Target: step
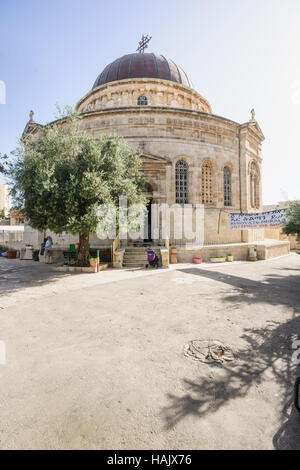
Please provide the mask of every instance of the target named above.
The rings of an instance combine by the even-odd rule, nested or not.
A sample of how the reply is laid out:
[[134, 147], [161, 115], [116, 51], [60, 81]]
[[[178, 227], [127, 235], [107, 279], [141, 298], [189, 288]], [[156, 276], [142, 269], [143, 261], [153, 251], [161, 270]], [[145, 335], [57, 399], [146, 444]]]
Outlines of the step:
[[127, 263], [123, 264], [124, 269], [125, 268], [142, 267], [146, 267], [147, 263], [142, 264], [138, 263]]
[[160, 259], [160, 249], [158, 248], [153, 248], [151, 246], [147, 247], [126, 247], [125, 252], [123, 258], [123, 267], [126, 268], [144, 268], [149, 264], [147, 256], [147, 249], [152, 249], [157, 255]]
[[126, 248], [125, 251], [125, 253], [145, 253], [148, 251], [145, 249], [139, 249], [141, 248], [135, 249], [130, 249]]

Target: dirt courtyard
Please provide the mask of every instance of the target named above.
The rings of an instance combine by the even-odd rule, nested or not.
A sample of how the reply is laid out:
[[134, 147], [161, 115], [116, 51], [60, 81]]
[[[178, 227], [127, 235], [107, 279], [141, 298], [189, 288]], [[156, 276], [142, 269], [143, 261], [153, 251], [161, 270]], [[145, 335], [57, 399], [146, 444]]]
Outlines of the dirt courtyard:
[[[300, 336], [300, 255], [291, 255], [267, 261], [198, 266], [179, 265], [168, 270], [117, 271], [111, 270], [95, 274], [61, 274], [32, 262], [0, 259], [0, 340], [6, 344], [6, 365], [0, 365], [0, 449], [279, 449], [300, 449], [300, 416], [292, 406], [293, 383], [300, 370], [292, 364], [292, 342]], [[184, 355], [184, 347], [190, 340], [219, 340], [233, 349], [237, 360], [226, 365], [202, 363]]]

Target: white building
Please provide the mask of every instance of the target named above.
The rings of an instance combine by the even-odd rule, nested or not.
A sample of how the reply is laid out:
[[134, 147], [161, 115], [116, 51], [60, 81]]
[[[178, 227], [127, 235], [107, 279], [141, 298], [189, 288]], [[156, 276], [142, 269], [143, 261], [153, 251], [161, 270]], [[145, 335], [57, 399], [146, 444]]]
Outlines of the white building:
[[4, 212], [5, 216], [8, 216], [11, 208], [11, 190], [9, 186], [5, 184], [0, 184], [0, 213], [4, 208]]

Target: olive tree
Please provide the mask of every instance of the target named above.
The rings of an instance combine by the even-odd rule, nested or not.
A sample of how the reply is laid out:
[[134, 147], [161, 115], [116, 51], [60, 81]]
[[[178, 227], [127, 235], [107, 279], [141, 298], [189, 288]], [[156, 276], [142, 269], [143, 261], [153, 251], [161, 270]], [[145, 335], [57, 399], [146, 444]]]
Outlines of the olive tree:
[[141, 165], [140, 155], [123, 138], [103, 136], [96, 138], [81, 129], [79, 116], [69, 115], [58, 123], [51, 124], [40, 128], [37, 135], [30, 136], [22, 139], [18, 148], [14, 153], [15, 158], [9, 171], [13, 182], [13, 193], [17, 204], [21, 207], [26, 220], [35, 229], [44, 230], [48, 229], [56, 233], [68, 232], [79, 235], [78, 265], [85, 266], [89, 264], [89, 235], [95, 232], [100, 221], [98, 207], [102, 204], [111, 204], [118, 210], [118, 201], [120, 196], [126, 196], [129, 204], [146, 203], [143, 196], [144, 180], [140, 171]]
[[296, 235], [298, 241], [300, 241], [300, 202], [298, 201], [294, 201], [296, 202], [291, 202], [287, 210], [287, 221], [283, 228], [283, 233], [290, 235], [288, 234]]

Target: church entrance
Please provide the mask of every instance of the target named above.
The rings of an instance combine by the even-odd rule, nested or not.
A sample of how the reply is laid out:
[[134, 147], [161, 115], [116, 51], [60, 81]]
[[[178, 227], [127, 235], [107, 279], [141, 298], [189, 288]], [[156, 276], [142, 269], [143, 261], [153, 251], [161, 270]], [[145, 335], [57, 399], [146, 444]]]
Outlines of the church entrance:
[[151, 228], [152, 221], [151, 214], [151, 209], [153, 198], [153, 190], [152, 186], [148, 183], [146, 185], [146, 191], [145, 195], [148, 201], [146, 206], [147, 210], [147, 215], [145, 218], [145, 227], [144, 236], [145, 234], [144, 242], [150, 242], [152, 241]]
[[146, 242], [150, 242], [152, 241], [151, 228], [151, 223], [152, 219], [151, 218], [151, 210], [152, 200], [154, 199], [150, 198], [152, 199], [148, 199], [147, 208], [147, 216], [145, 222], [145, 234], [146, 238], [143, 240]]

